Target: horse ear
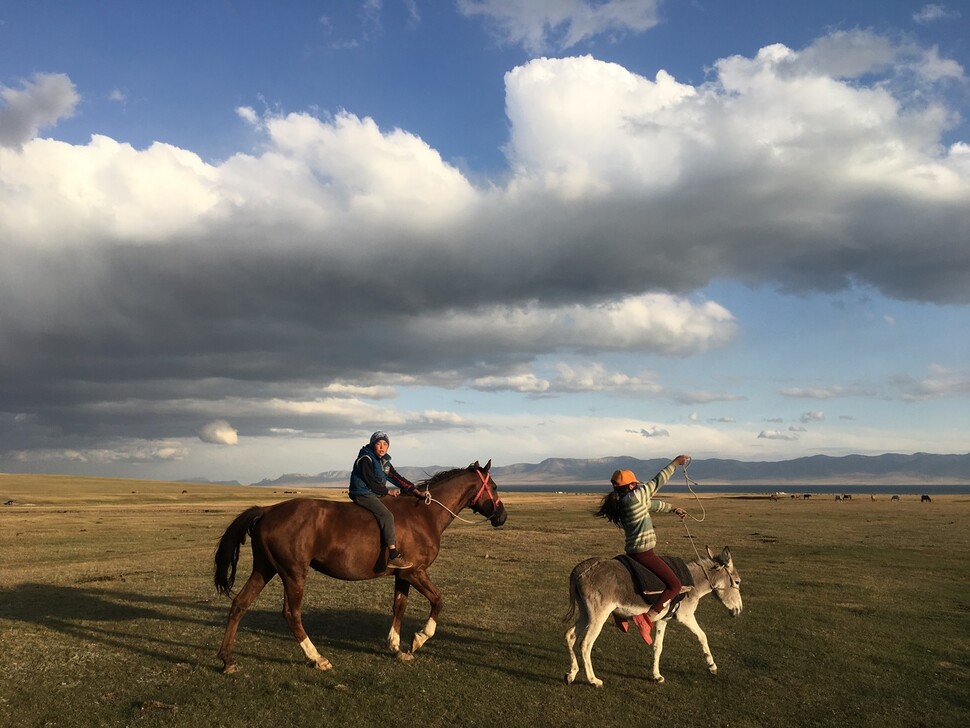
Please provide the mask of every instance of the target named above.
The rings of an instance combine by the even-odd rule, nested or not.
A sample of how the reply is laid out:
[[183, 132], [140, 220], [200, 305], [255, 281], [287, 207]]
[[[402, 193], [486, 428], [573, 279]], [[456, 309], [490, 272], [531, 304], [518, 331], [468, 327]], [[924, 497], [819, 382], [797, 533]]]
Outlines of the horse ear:
[[477, 470], [480, 469], [480, 465], [478, 461], [479, 460], [476, 460], [468, 466], [468, 469], [473, 469]]
[[492, 462], [490, 458], [486, 465], [482, 468], [483, 472], [488, 473], [490, 469]]

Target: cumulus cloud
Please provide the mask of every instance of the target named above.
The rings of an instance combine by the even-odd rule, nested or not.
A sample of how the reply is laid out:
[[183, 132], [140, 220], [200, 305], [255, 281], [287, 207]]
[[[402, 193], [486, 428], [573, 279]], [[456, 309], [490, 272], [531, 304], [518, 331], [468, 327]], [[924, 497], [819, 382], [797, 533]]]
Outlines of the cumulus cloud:
[[64, 74], [43, 74], [39, 73], [22, 82], [21, 88], [13, 88], [0, 85], [0, 146], [17, 149], [36, 136], [41, 128], [55, 124], [59, 119], [71, 116], [80, 98], [68, 76]]
[[198, 434], [200, 440], [205, 443], [223, 445], [238, 445], [238, 432], [226, 420], [215, 420], [204, 425], [200, 430]]
[[939, 21], [961, 17], [959, 10], [953, 10], [942, 4], [931, 3], [924, 5], [916, 12], [912, 16], [915, 22], [922, 24], [927, 24]]
[[466, 16], [484, 18], [503, 42], [523, 46], [528, 52], [539, 53], [550, 50], [566, 50], [600, 35], [630, 32], [639, 33], [658, 25], [659, 0], [641, 0], [637, 2], [625, 0], [532, 0], [523, 3], [518, 0], [458, 0], [457, 7]]
[[801, 413], [800, 420], [803, 424], [804, 423], [823, 421], [825, 417], [824, 412], [820, 411], [809, 411]]
[[[86, 431], [159, 440], [197, 431], [198, 423], [227, 418], [246, 433], [343, 433], [374, 421], [429, 429], [452, 426], [446, 413], [408, 413], [383, 405], [405, 387], [439, 386], [549, 396], [559, 392], [610, 391], [669, 396], [697, 404], [733, 398], [731, 392], [665, 392], [652, 374], [612, 371], [597, 361], [605, 353], [690, 357], [736, 341], [740, 324], [725, 306], [695, 293], [716, 278], [811, 292], [870, 285], [890, 297], [940, 303], [970, 303], [970, 205], [970, 144], [942, 142], [957, 118], [939, 89], [964, 73], [933, 50], [900, 45], [874, 34], [830, 34], [802, 50], [770, 45], [754, 55], [718, 59], [704, 85], [683, 84], [662, 70], [649, 79], [591, 57], [536, 59], [510, 71], [505, 80], [509, 129], [507, 178], [478, 186], [418, 135], [345, 111], [330, 115], [236, 112], [260, 139], [258, 146], [212, 164], [190, 150], [156, 142], [142, 149], [95, 133], [86, 145], [39, 138], [36, 130], [72, 112], [78, 96], [67, 77], [41, 74], [15, 91], [3, 88], [0, 210], [0, 412], [29, 414], [31, 427], [9, 426], [4, 435], [21, 440]], [[966, 376], [930, 373], [924, 382], [896, 382], [908, 398], [965, 390]], [[847, 392], [825, 387], [789, 390], [789, 396], [826, 398]], [[905, 82], [920, 75], [919, 102]], [[544, 365], [566, 357], [568, 367]]]
[[789, 441], [794, 441], [799, 439], [799, 435], [793, 432], [789, 432], [774, 430], [763, 430], [757, 435], [758, 439]]
[[188, 452], [187, 448], [176, 442], [147, 442], [132, 441], [118, 444], [113, 447], [93, 448], [36, 448], [8, 453], [4, 456], [19, 463], [46, 463], [50, 462], [92, 464], [135, 463], [147, 463], [171, 461], [184, 459]]
[[662, 437], [669, 437], [670, 435], [669, 431], [659, 426], [655, 425], [648, 428], [642, 428], [636, 433], [647, 439]]
[[892, 385], [899, 393], [900, 398], [906, 401], [919, 401], [946, 397], [959, 396], [970, 394], [970, 372], [950, 369], [939, 365], [934, 365], [929, 368], [929, 374], [922, 378], [903, 376], [893, 378]]

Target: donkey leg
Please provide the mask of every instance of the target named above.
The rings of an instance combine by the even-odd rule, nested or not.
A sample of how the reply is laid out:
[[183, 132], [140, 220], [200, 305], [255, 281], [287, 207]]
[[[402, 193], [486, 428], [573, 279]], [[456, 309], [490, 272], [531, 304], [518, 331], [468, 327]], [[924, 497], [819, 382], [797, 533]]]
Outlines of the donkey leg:
[[580, 641], [580, 649], [587, 678], [590, 684], [598, 688], [603, 686], [603, 681], [597, 678], [594, 673], [591, 660], [591, 654], [592, 648], [601, 631], [604, 624], [611, 614], [611, 610], [601, 608], [596, 613], [588, 615], [588, 625]]
[[412, 654], [422, 647], [436, 632], [438, 616], [441, 610], [442, 602], [440, 594], [433, 585], [424, 569], [415, 568], [403, 574], [402, 578], [411, 583], [429, 602], [431, 606], [428, 619], [423, 628], [414, 635], [411, 647]]
[[400, 649], [400, 635], [403, 616], [407, 607], [410, 584], [398, 575], [395, 578], [395, 584], [392, 611], [392, 622], [387, 639], [388, 650], [402, 659], [409, 659], [411, 655], [401, 657], [407, 653], [402, 653]]
[[330, 670], [334, 665], [327, 659], [320, 655], [305, 631], [302, 624], [302, 603], [306, 575], [305, 570], [303, 574], [295, 575], [280, 574], [284, 587], [284, 593], [283, 616], [304, 653], [307, 659], [311, 661], [318, 670]]
[[665, 679], [660, 672], [659, 668], [661, 655], [663, 650], [664, 638], [668, 622], [665, 620], [658, 620], [654, 637], [652, 670], [651, 674], [651, 678], [654, 682], [661, 683], [665, 681]]
[[579, 672], [579, 665], [575, 651], [575, 647], [577, 640], [577, 636], [580, 640], [584, 637], [589, 624], [588, 617], [585, 613], [581, 613], [575, 624], [566, 631], [565, 637], [570, 659], [570, 665], [569, 670], [564, 676], [564, 680], [565, 684], [572, 684]]
[[717, 672], [717, 668], [709, 646], [708, 640], [705, 633], [697, 621], [693, 613], [682, 616], [678, 614], [677, 619], [683, 624], [697, 637], [704, 653], [710, 674], [715, 675]]

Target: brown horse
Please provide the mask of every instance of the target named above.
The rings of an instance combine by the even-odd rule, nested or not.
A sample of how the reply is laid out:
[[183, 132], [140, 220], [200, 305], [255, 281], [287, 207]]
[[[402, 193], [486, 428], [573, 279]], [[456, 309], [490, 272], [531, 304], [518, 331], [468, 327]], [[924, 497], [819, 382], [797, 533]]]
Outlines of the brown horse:
[[[318, 653], [302, 626], [301, 607], [309, 567], [339, 580], [361, 580], [394, 574], [393, 618], [387, 641], [390, 651], [406, 661], [435, 633], [442, 599], [426, 572], [438, 555], [442, 533], [462, 509], [469, 507], [497, 527], [506, 522], [506, 511], [489, 476], [490, 460], [483, 468], [476, 462], [467, 467], [441, 472], [418, 484], [426, 492], [425, 498], [401, 497], [384, 499], [394, 515], [398, 545], [414, 566], [405, 570], [389, 570], [376, 519], [370, 512], [353, 503], [300, 498], [265, 507], [254, 506], [241, 513], [224, 532], [215, 554], [214, 583], [219, 592], [231, 596], [241, 547], [248, 533], [252, 538], [253, 566], [251, 576], [233, 600], [219, 654], [227, 674], [236, 670], [232, 652], [239, 621], [267, 583], [279, 573], [284, 587], [283, 616], [307, 658], [320, 670], [329, 670], [333, 665]], [[411, 585], [415, 587], [432, 605], [427, 623], [414, 636], [409, 654], [400, 650], [400, 631]]]

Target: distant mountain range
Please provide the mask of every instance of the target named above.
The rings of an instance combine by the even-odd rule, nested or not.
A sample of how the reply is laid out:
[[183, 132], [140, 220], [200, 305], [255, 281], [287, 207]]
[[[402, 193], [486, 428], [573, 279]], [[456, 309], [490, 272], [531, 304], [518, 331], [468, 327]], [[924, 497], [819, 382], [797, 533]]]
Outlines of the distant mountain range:
[[[949, 455], [916, 453], [912, 454], [886, 454], [875, 456], [852, 455], [839, 457], [819, 455], [774, 462], [750, 462], [726, 459], [695, 459], [688, 467], [689, 476], [703, 485], [809, 485], [813, 484], [882, 485], [927, 484], [948, 485], [970, 484], [970, 454]], [[493, 467], [491, 472], [498, 483], [507, 485], [606, 484], [615, 469], [632, 469], [641, 480], [648, 480], [668, 463], [668, 459], [638, 459], [627, 455], [592, 459], [549, 458], [535, 464], [524, 463]], [[253, 484], [260, 486], [347, 486], [350, 471], [326, 471], [316, 474], [286, 474], [274, 479], [265, 479]], [[415, 483], [449, 467], [436, 465], [423, 467], [398, 467], [400, 473]]]

